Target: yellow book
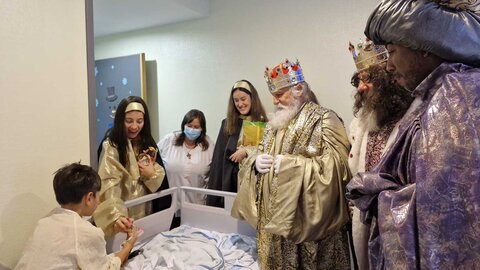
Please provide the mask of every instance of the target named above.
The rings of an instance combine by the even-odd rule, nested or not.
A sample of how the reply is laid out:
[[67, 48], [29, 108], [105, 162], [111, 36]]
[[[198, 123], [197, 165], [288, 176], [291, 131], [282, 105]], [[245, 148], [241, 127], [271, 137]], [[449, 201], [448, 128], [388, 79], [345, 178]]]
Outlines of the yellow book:
[[266, 122], [253, 122], [244, 120], [243, 123], [242, 127], [243, 133], [243, 145], [246, 146], [258, 146], [263, 136], [265, 125], [266, 127]]

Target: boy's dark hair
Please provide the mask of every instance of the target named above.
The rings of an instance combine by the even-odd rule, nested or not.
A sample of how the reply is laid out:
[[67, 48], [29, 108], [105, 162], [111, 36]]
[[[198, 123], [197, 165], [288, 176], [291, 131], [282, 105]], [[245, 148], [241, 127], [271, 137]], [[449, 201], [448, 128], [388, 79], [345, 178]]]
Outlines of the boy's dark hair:
[[61, 205], [72, 203], [76, 204], [81, 202], [83, 196], [92, 191], [95, 195], [101, 188], [101, 180], [97, 172], [89, 166], [78, 163], [72, 163], [61, 168], [54, 173], [55, 174], [53, 182], [53, 186], [57, 202]]

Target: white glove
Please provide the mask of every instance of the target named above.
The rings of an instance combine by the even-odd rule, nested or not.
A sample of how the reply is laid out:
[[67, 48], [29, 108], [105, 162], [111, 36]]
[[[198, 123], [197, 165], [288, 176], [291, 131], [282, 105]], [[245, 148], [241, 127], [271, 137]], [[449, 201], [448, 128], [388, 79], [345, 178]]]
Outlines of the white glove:
[[255, 163], [255, 167], [258, 172], [262, 174], [269, 172], [271, 167], [273, 163], [273, 158], [271, 155], [267, 154], [262, 154], [258, 156], [257, 157]]
[[284, 156], [282, 155], [277, 155], [275, 156], [274, 165], [274, 173], [277, 174], [278, 174], [278, 173], [280, 169], [281, 160], [282, 160]]

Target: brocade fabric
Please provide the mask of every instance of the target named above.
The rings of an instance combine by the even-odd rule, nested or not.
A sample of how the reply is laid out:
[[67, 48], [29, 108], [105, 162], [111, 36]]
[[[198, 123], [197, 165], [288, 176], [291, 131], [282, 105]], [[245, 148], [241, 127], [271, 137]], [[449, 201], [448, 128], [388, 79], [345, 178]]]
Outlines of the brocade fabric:
[[110, 144], [109, 140], [105, 140], [102, 145], [103, 149], [100, 158], [100, 162], [98, 172], [100, 176], [102, 183], [101, 191], [99, 192], [100, 198], [100, 203], [93, 215], [96, 225], [100, 227], [104, 231], [106, 236], [109, 237], [113, 235], [113, 226], [115, 221], [122, 216], [138, 219], [144, 217], [152, 212], [152, 207], [151, 202], [144, 203], [127, 209], [123, 201], [131, 200], [157, 191], [161, 185], [165, 177], [165, 169], [156, 162], [154, 165], [155, 174], [150, 178], [141, 177], [136, 158], [141, 149], [135, 150], [130, 140], [128, 141], [127, 156], [127, 166], [125, 167], [120, 163], [118, 151], [115, 147]]
[[398, 135], [395, 142], [372, 172], [357, 174], [347, 186], [348, 191], [347, 195], [377, 228], [373, 232], [369, 245], [370, 269], [476, 269], [480, 263], [480, 74], [480, 69], [457, 63], [443, 63], [432, 72], [414, 91], [423, 101], [419, 106], [400, 121]]
[[[352, 145], [349, 157], [349, 165], [350, 169], [353, 174], [360, 172], [369, 171], [378, 163], [385, 152], [392, 144], [398, 132], [398, 128], [397, 121], [388, 124], [377, 130], [370, 128], [368, 122], [370, 116], [365, 116], [361, 118], [354, 118], [350, 125], [350, 141]], [[359, 270], [369, 270], [368, 245], [371, 230], [375, 230], [374, 224], [373, 228], [370, 223], [363, 223], [360, 218], [361, 213], [357, 207], [354, 206], [352, 216], [352, 237], [357, 264]]]
[[388, 124], [376, 131], [371, 131], [368, 133], [367, 146], [365, 166], [365, 171], [370, 171], [375, 165], [379, 163], [380, 160], [388, 141], [389, 137], [393, 130], [395, 126], [395, 122], [393, 122]]
[[[349, 269], [350, 261], [345, 226], [349, 219], [346, 200], [344, 195], [345, 187], [351, 176], [348, 166], [347, 158], [350, 146], [343, 124], [334, 112], [310, 102], [303, 105], [298, 114], [291, 120], [286, 128], [279, 130], [274, 130], [267, 124], [263, 138], [257, 153], [250, 155], [240, 168], [239, 176], [240, 188], [232, 210], [232, 216], [244, 219], [257, 229], [257, 237], [261, 269]], [[262, 152], [274, 156], [283, 155], [279, 171], [275, 175], [272, 168], [267, 174], [255, 174], [254, 165], [256, 157]]]

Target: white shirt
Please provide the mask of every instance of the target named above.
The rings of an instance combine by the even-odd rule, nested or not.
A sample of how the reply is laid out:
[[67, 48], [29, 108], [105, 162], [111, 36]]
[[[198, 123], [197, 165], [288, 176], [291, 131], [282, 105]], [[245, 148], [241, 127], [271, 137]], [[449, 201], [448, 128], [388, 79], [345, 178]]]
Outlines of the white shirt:
[[120, 259], [112, 254], [106, 255], [106, 244], [103, 231], [82, 218], [76, 212], [62, 208], [56, 208], [49, 213], [46, 217], [39, 220], [32, 236], [28, 242], [24, 250], [23, 255], [14, 270], [31, 269], [40, 269], [44, 270], [65, 269], [99, 270], [116, 269], [120, 269], [121, 265]]
[[[193, 149], [188, 149], [185, 145], [179, 146], [174, 145], [176, 137], [181, 132], [174, 132], [165, 136], [158, 144], [159, 151], [167, 173], [170, 187], [188, 186], [202, 188], [206, 188], [208, 180], [208, 177], [214, 149], [214, 144], [207, 135], [206, 137], [209, 143], [209, 146], [207, 150], [203, 151], [202, 145], [198, 145]], [[194, 203], [205, 204], [205, 196], [201, 194], [191, 194], [187, 193], [187, 201]]]

